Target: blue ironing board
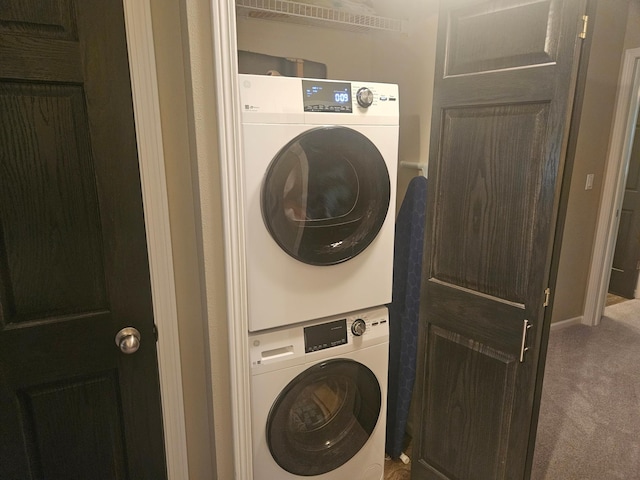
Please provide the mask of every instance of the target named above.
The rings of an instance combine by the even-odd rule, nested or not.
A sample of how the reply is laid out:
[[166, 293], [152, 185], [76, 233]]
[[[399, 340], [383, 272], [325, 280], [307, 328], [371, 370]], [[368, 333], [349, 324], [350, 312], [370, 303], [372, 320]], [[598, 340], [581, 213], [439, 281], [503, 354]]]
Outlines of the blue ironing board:
[[421, 175], [411, 180], [396, 220], [395, 235], [392, 301], [389, 306], [389, 358], [386, 445], [386, 453], [393, 459], [399, 458], [402, 452], [406, 426], [416, 373], [416, 360], [423, 249], [425, 225], [427, 179]]

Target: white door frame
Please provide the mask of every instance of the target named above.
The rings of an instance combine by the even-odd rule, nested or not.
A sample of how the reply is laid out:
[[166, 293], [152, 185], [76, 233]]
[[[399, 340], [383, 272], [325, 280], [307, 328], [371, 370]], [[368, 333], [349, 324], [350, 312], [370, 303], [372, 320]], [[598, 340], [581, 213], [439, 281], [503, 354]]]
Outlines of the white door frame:
[[227, 296], [227, 314], [230, 348], [230, 366], [235, 479], [253, 480], [253, 471], [251, 431], [250, 380], [245, 252], [243, 174], [242, 156], [241, 117], [237, 59], [237, 37], [235, 0], [212, 1], [212, 26], [217, 106], [222, 208], [223, 217]]
[[176, 299], [165, 170], [154, 46], [153, 37], [150, 0], [123, 0], [137, 142], [143, 201], [153, 303], [154, 319], [159, 331], [157, 350], [168, 480], [185, 480], [189, 478], [178, 328]]
[[622, 204], [635, 127], [640, 103], [640, 48], [625, 50], [619, 87], [608, 156], [607, 160], [604, 184], [587, 287], [583, 320], [583, 324], [594, 326], [598, 325], [603, 314], [613, 260], [619, 221], [619, 214]]

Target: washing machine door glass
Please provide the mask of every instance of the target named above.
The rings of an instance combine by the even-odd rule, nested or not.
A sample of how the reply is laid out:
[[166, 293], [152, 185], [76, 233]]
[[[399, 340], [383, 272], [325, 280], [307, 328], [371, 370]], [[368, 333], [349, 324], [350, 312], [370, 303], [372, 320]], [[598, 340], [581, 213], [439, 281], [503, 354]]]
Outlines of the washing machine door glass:
[[267, 422], [266, 433], [268, 446], [275, 461], [285, 470], [295, 475], [308, 476], [320, 475], [336, 469], [350, 460], [365, 444], [372, 433], [380, 415], [381, 405], [381, 389], [376, 377], [369, 368], [355, 361], [346, 359], [328, 360], [309, 368], [292, 380], [273, 403]]
[[298, 260], [311, 265], [332, 265], [351, 259], [369, 246], [380, 230], [387, 214], [390, 200], [390, 179], [384, 159], [375, 145], [364, 135], [352, 129], [338, 126], [312, 128], [293, 139], [279, 151], [269, 166], [263, 181], [261, 195], [261, 205], [264, 222], [272, 237], [285, 252]]

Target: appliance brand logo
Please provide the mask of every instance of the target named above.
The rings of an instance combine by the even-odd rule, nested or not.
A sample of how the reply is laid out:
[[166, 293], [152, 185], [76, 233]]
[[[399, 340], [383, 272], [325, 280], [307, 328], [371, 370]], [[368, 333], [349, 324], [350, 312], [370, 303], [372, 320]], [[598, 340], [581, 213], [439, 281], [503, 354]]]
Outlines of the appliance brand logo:
[[248, 112], [254, 112], [259, 110], [259, 107], [247, 104], [244, 105], [244, 110]]

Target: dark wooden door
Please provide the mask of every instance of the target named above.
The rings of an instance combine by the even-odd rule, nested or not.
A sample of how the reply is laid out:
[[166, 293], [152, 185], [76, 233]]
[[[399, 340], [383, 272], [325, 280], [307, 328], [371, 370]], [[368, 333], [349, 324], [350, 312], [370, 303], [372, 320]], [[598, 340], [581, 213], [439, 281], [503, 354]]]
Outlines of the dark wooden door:
[[424, 280], [421, 302], [420, 343], [418, 385], [419, 402], [412, 479], [511, 480], [526, 478], [528, 445], [535, 430], [536, 406], [536, 378], [541, 357], [542, 331], [561, 178], [581, 40], [578, 36], [585, 4], [581, 1], [449, 0], [441, 1], [436, 66], [429, 168], [429, 190]]
[[614, 254], [609, 287], [609, 292], [628, 298], [634, 298], [640, 264], [640, 118], [635, 129], [634, 139], [629, 164], [622, 208], [620, 214], [620, 219]]
[[[104, 479], [156, 480], [166, 478], [156, 347], [122, 5], [121, 0], [5, 0], [0, 3], [0, 478], [4, 480], [49, 479], [69, 480]], [[113, 341], [118, 330], [131, 324], [141, 332], [141, 348], [134, 354], [124, 355]]]

